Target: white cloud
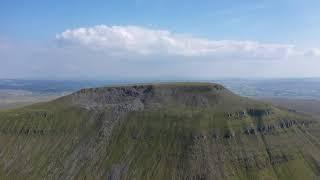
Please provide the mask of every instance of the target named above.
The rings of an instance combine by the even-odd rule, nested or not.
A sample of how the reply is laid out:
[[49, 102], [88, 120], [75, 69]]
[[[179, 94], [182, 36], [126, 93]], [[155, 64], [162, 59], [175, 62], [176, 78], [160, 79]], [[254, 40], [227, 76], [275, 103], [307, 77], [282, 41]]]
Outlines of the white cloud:
[[[102, 25], [89, 28], [82, 28], [67, 30], [57, 35], [54, 42], [28, 42], [0, 39], [0, 78], [31, 78], [54, 79], [58, 78], [65, 79], [79, 78], [126, 79], [142, 79], [146, 78], [155, 79], [209, 79], [221, 77], [298, 77], [320, 76], [319, 65], [320, 49], [314, 48], [301, 48], [288, 44], [273, 44], [250, 41], [237, 41], [231, 40], [217, 41], [193, 37], [189, 35], [173, 33], [165, 30], [157, 30], [133, 26], [106, 26]], [[57, 41], [62, 46], [57, 46]]]
[[314, 49], [311, 49], [305, 52], [305, 56], [318, 57], [320, 57], [320, 49], [312, 48]]
[[253, 60], [270, 59], [275, 60], [300, 57], [307, 55], [317, 56], [319, 55], [318, 51], [300, 49], [293, 45], [289, 44], [274, 44], [262, 43], [254, 41], [246, 41], [224, 40], [217, 41], [193, 37], [181, 34], [173, 33], [166, 30], [157, 30], [134, 26], [112, 26], [100, 25], [98, 26], [68, 30], [56, 35], [56, 39], [61, 43], [65, 45], [78, 46], [113, 54], [130, 53], [141, 55], [168, 55], [192, 57], [205, 57], [215, 59], [255, 59]]

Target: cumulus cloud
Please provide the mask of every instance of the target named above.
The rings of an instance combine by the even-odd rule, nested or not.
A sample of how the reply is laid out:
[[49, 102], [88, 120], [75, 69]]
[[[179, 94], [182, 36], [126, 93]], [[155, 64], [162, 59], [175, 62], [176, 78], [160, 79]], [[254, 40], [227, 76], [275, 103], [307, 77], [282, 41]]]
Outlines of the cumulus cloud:
[[222, 77], [297, 77], [320, 76], [319, 65], [320, 49], [314, 48], [303, 48], [288, 44], [273, 44], [254, 41], [244, 41], [226, 40], [218, 41], [195, 37], [183, 34], [175, 33], [165, 30], [159, 30], [133, 26], [109, 26], [102, 25], [93, 27], [72, 29], [57, 34], [54, 41], [32, 42], [14, 41], [0, 38], [0, 78], [13, 78], [54, 79], [58, 78], [65, 79], [81, 78], [120, 79], [142, 79], [146, 78], [153, 79], [208, 79]]
[[271, 44], [252, 41], [218, 40], [220, 41], [204, 39], [171, 32], [166, 30], [158, 30], [134, 26], [113, 26], [99, 25], [97, 26], [84, 28], [80, 28], [68, 30], [56, 35], [56, 39], [60, 44], [70, 46], [78, 46], [94, 50], [105, 52], [112, 54], [131, 53], [141, 55], [169, 55], [191, 57], [205, 57], [215, 59], [253, 59], [257, 60], [264, 59], [271, 59], [275, 60], [288, 58], [305, 56], [306, 54], [314, 56], [319, 56], [319, 50], [308, 50], [300, 49], [293, 45], [289, 44]]

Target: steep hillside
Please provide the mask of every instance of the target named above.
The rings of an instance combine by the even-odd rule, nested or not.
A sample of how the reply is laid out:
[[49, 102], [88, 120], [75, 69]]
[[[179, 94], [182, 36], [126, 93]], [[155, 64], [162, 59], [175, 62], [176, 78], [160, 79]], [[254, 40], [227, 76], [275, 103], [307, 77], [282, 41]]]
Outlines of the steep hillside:
[[173, 84], [160, 84], [110, 87], [91, 89], [84, 89], [75, 93], [47, 103], [42, 103], [15, 110], [0, 111], [0, 179], [138, 179], [260, 179], [313, 179], [320, 175], [320, 127], [317, 121], [306, 115], [296, 113], [274, 107], [268, 104], [237, 96], [218, 84], [196, 83], [177, 83]]

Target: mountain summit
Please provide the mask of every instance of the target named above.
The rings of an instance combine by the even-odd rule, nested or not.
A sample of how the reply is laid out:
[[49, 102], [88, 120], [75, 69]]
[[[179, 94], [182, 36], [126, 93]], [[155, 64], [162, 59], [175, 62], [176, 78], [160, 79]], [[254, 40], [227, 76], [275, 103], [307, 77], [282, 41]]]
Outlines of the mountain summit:
[[221, 85], [209, 83], [173, 83], [169, 84], [152, 84], [84, 89], [69, 95], [50, 102], [37, 104], [19, 109], [2, 111], [0, 115], [0, 179], [108, 179], [112, 180], [123, 179], [194, 179], [198, 180], [211, 179], [313, 179], [320, 175], [320, 127], [318, 121], [307, 115], [294, 112], [290, 110], [278, 108], [268, 104], [235, 95]]

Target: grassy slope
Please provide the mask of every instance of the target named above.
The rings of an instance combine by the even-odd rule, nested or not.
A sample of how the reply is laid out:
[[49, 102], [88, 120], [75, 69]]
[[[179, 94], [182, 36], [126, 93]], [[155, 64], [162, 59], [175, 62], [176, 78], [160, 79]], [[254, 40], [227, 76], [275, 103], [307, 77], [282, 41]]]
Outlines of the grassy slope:
[[[256, 179], [311, 179], [320, 174], [319, 126], [316, 122], [308, 126], [296, 125], [289, 128], [277, 128], [269, 133], [245, 134], [244, 129], [248, 127], [262, 127], [269, 124], [277, 124], [284, 119], [307, 121], [310, 117], [305, 117], [273, 107], [269, 105], [238, 97], [224, 89], [220, 90], [208, 84], [175, 84], [167, 85], [163, 84], [153, 86], [153, 93], [145, 102], [145, 107], [143, 111], [137, 111], [126, 113], [115, 125], [109, 138], [101, 134], [101, 128], [106, 119], [113, 118], [109, 109], [86, 109], [72, 103], [70, 96], [47, 103], [42, 103], [15, 110], [1, 111], [0, 116], [0, 179], [9, 178], [17, 178], [37, 179], [50, 178], [56, 179], [67, 178], [99, 178], [103, 177], [129, 179]], [[273, 112], [269, 115], [263, 115], [227, 116], [227, 114], [235, 114], [249, 109], [269, 110]]]
[[263, 101], [274, 104], [274, 105], [279, 106], [285, 107], [291, 109], [293, 109], [299, 112], [308, 113], [316, 117], [320, 117], [320, 102], [319, 100], [303, 99], [297, 99], [279, 98], [259, 98]]

